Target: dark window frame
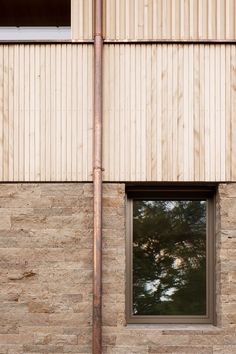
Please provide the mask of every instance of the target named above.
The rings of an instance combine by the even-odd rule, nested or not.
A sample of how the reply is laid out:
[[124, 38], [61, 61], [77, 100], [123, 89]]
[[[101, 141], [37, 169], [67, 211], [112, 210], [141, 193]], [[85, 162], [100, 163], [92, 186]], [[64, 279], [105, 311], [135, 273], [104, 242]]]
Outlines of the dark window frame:
[[[126, 307], [126, 323], [129, 324], [208, 324], [215, 325], [215, 268], [215, 188], [187, 187], [179, 187], [141, 188], [132, 188], [127, 190], [126, 207]], [[163, 316], [149, 315], [133, 315], [132, 311], [133, 307], [133, 301], [132, 297], [133, 287], [132, 277], [133, 263], [133, 201], [138, 199], [163, 200], [201, 200], [205, 199], [207, 202], [207, 217], [206, 254], [206, 286], [207, 314], [204, 316], [171, 316], [167, 315]]]

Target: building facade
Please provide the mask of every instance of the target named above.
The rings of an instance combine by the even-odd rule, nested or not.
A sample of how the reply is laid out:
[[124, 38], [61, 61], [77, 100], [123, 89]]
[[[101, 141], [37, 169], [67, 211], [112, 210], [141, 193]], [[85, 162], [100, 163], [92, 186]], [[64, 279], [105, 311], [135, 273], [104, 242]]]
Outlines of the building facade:
[[[103, 28], [102, 153], [103, 180], [102, 207], [102, 353], [131, 354], [178, 354], [236, 354], [236, 55], [236, 0], [103, 0]], [[41, 27], [39, 19], [27, 26], [16, 25], [10, 16], [7, 24], [0, 18], [0, 249], [1, 254], [0, 267], [0, 354], [92, 353], [93, 301], [93, 261], [94, 242], [93, 210], [94, 132], [94, 4], [92, 0], [71, 0], [69, 4], [71, 13], [70, 22], [58, 19], [55, 26], [50, 26], [50, 12]], [[201, 225], [203, 231], [190, 226], [185, 239], [177, 242], [174, 238], [169, 256], [173, 258], [171, 271], [175, 273], [188, 262], [192, 275], [197, 268], [200, 238], [191, 243], [193, 253], [175, 253], [179, 244], [189, 250], [189, 235], [203, 235], [203, 267], [204, 273], [192, 292], [181, 292], [182, 302], [176, 313], [165, 310], [162, 315], [152, 306], [146, 314], [147, 302], [144, 302], [143, 317], [135, 300], [135, 285], [143, 282], [143, 267], [138, 268], [136, 280], [134, 250], [137, 245], [133, 231], [135, 220], [144, 216], [130, 213], [129, 203], [136, 200], [153, 202], [160, 201], [208, 203], [201, 216], [191, 226]], [[165, 272], [153, 283], [150, 265], [146, 276], [145, 295], [155, 296]], [[192, 310], [191, 305], [199, 294], [199, 286], [203, 286], [202, 299], [204, 310]], [[158, 298], [165, 306], [177, 286], [172, 284], [171, 290]], [[156, 264], [167, 252], [163, 245], [150, 264]], [[145, 256], [149, 238], [140, 247]], [[166, 207], [165, 218], [168, 212], [175, 207]], [[197, 217], [196, 209], [189, 217]], [[155, 212], [155, 222], [161, 220]], [[23, 1], [27, 13], [27, 1]], [[187, 315], [183, 309], [189, 307]]]

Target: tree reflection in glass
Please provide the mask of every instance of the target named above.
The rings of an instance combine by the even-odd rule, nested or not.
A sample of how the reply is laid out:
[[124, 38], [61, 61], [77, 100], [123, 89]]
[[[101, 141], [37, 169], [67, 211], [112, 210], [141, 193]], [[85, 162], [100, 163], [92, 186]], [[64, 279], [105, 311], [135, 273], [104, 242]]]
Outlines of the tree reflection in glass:
[[206, 201], [202, 200], [133, 200], [133, 315], [206, 315]]

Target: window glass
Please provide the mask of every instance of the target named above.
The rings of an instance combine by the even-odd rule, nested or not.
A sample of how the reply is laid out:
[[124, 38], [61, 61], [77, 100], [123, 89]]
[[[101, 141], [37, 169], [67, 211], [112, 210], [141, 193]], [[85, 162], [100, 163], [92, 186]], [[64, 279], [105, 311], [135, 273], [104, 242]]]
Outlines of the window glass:
[[206, 303], [207, 297], [206, 282], [207, 272], [206, 265], [207, 243], [207, 200], [137, 200], [133, 199], [133, 258], [132, 262], [133, 266], [132, 272], [133, 282], [133, 297], [132, 306], [133, 316], [141, 315], [180, 316], [206, 316], [207, 308]]
[[0, 26], [22, 27], [33, 26], [70, 26], [70, 14], [71, 0], [1, 0], [0, 22]]

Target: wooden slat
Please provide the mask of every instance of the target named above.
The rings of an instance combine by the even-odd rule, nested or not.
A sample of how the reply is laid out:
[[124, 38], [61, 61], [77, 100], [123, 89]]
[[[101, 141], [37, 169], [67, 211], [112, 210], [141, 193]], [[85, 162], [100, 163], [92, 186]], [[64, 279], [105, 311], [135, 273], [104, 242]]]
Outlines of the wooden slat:
[[40, 180], [44, 181], [46, 180], [46, 94], [48, 94], [48, 92], [46, 92], [46, 82], [47, 84], [46, 75], [46, 52], [45, 54], [46, 49], [45, 46], [40, 46], [40, 59], [39, 57], [40, 63], [40, 88], [39, 92], [40, 96], [40, 134], [39, 138], [40, 148]]
[[232, 119], [231, 110], [231, 98], [232, 100], [230, 87], [231, 85], [231, 47], [226, 47], [225, 60], [225, 70], [226, 74], [225, 79], [227, 83], [230, 83], [230, 85], [226, 85], [225, 88], [226, 111], [226, 141], [228, 141], [228, 143], [226, 146], [226, 158], [225, 156], [226, 162], [226, 179], [230, 179], [232, 174], [231, 167], [232, 169], [231, 162], [231, 132], [231, 128], [232, 130], [231, 123]]
[[9, 131], [9, 135], [8, 156], [8, 177], [9, 181], [13, 181], [14, 167], [14, 162], [13, 158], [14, 150], [14, 121], [13, 117], [14, 107], [14, 83], [13, 79], [14, 67], [14, 63], [13, 48], [9, 47], [9, 76], [8, 97], [8, 110], [9, 114], [8, 119]]
[[[14, 77], [13, 103], [13, 110], [14, 111], [13, 126], [14, 146], [13, 153], [13, 180], [19, 180], [19, 45], [15, 45], [13, 49], [13, 58], [14, 64], [12, 76]], [[0, 61], [1, 63], [3, 46], [0, 46]], [[0, 71], [0, 78], [3, 71], [3, 66]], [[1, 152], [2, 143], [0, 143], [0, 150]], [[0, 109], [0, 116], [2, 112], [2, 109]], [[2, 89], [0, 92], [0, 98], [1, 96]], [[1, 126], [1, 118], [0, 120], [0, 128]], [[34, 114], [34, 121], [35, 119], [35, 112]], [[2, 161], [1, 156], [0, 157], [0, 161]], [[2, 176], [0, 176], [2, 181]], [[32, 97], [33, 101], [34, 97]], [[35, 160], [35, 156], [34, 159]], [[35, 161], [34, 162], [35, 165]]]
[[24, 143], [23, 141], [24, 149], [23, 147], [24, 153], [24, 157], [23, 155], [24, 163], [24, 172], [23, 170], [24, 177], [22, 177], [26, 180], [29, 180], [30, 176], [30, 122], [30, 113], [29, 109], [30, 105], [30, 78], [29, 71], [30, 67], [29, 52], [29, 45], [25, 45], [24, 62], [24, 89], [23, 93], [24, 97], [23, 99], [24, 105], [23, 104], [24, 118]]
[[[8, 170], [9, 162], [9, 152], [8, 154], [9, 148], [9, 71], [5, 72], [4, 70], [3, 77], [3, 169], [4, 179], [9, 179], [9, 168]], [[4, 46], [3, 61], [5, 67], [6, 64], [9, 68], [9, 50], [8, 46]]]
[[[30, 181], [34, 180], [35, 176], [35, 94], [32, 94], [31, 97], [29, 104], [29, 110], [31, 119], [30, 120], [30, 145], [29, 149], [30, 149], [29, 155], [30, 163], [29, 179]], [[35, 50], [34, 46], [30, 46], [30, 52], [29, 56], [30, 60], [29, 68], [30, 66], [29, 79], [29, 83], [30, 91], [36, 92], [35, 91], [35, 72], [34, 68], [35, 58]], [[14, 55], [14, 46], [11, 46], [13, 53]], [[12, 117], [14, 120], [14, 109], [12, 113]], [[14, 95], [12, 95], [13, 103], [14, 101]], [[13, 58], [15, 57], [12, 54]]]
[[235, 180], [236, 178], [236, 127], [236, 59], [235, 61], [236, 53], [236, 49], [234, 45], [231, 50], [231, 80], [232, 88], [233, 88], [231, 92], [231, 121], [232, 119], [231, 128], [232, 126], [231, 134], [231, 138], [230, 140], [232, 145], [231, 146], [231, 167], [232, 179]]
[[202, 80], [200, 69], [201, 71], [200, 60], [200, 51], [201, 47], [199, 46], [194, 46], [194, 63], [193, 70], [194, 68], [193, 77], [194, 82], [193, 93], [194, 100], [193, 103], [193, 127], [194, 125], [193, 132], [194, 135], [193, 140], [194, 144], [193, 148], [194, 162], [194, 167], [196, 179], [200, 180], [200, 135], [199, 133], [201, 128], [200, 127], [201, 118], [200, 117], [201, 111], [200, 104], [201, 100], [200, 95], [201, 95], [200, 90], [200, 81]]
[[19, 46], [19, 65], [17, 69], [19, 72], [19, 87], [18, 91], [19, 99], [19, 123], [18, 121], [19, 127], [19, 143], [18, 147], [19, 151], [19, 177], [18, 177], [20, 181], [24, 181], [25, 179], [25, 158], [24, 153], [25, 131], [24, 107], [25, 93], [25, 62], [24, 64], [25, 56], [25, 47], [21, 46]]
[[3, 150], [4, 152], [3, 145], [3, 133], [4, 113], [4, 89], [3, 91], [4, 85], [4, 63], [3, 46], [1, 46], [0, 49], [0, 94], [0, 159], [1, 163], [0, 174], [0, 179], [4, 180], [4, 173], [3, 166], [4, 168], [3, 159]]

